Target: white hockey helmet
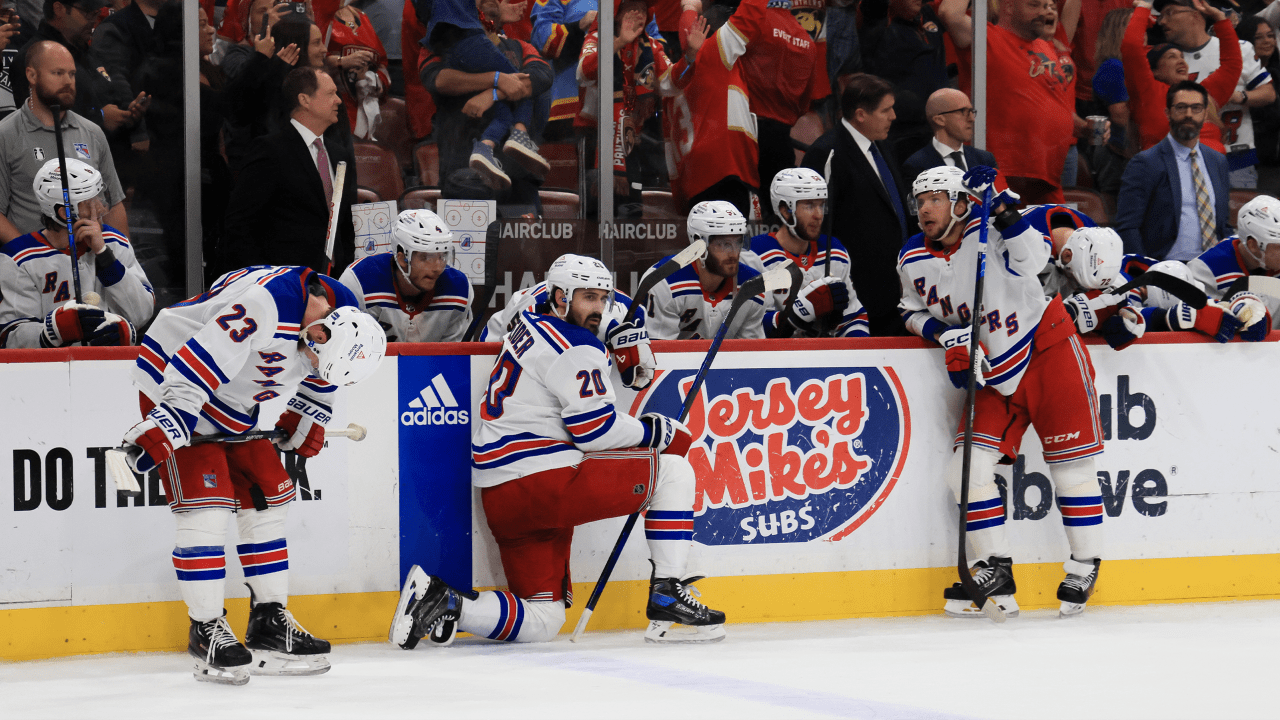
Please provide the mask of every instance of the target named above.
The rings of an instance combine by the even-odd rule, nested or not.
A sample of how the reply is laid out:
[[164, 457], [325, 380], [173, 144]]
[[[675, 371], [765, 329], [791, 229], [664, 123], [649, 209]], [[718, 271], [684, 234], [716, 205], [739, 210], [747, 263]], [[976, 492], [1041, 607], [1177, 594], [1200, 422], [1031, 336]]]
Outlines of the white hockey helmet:
[[[1158, 272], [1173, 276], [1189, 283], [1199, 290], [1203, 290], [1203, 285], [1195, 279], [1187, 265], [1183, 262], [1167, 260], [1153, 264], [1148, 270], [1152, 272]], [[1144, 288], [1146, 292], [1146, 305], [1150, 307], [1170, 308], [1178, 304], [1181, 300], [1162, 289], [1153, 285]]]
[[789, 229], [794, 230], [796, 226], [796, 206], [798, 201], [807, 200], [824, 200], [828, 198], [828, 189], [826, 181], [821, 174], [809, 168], [800, 167], [781, 170], [772, 179], [770, 190], [772, 201], [771, 211], [777, 213], [779, 204], [785, 204], [792, 219], [781, 218]]
[[565, 254], [555, 260], [547, 272], [545, 280], [553, 312], [555, 312], [554, 292], [557, 288], [565, 292], [566, 307], [572, 299], [575, 291], [579, 289], [600, 289], [610, 293], [610, 305], [612, 302], [613, 276], [601, 260], [574, 254]]
[[949, 233], [956, 222], [964, 222], [973, 206], [973, 201], [969, 202], [969, 207], [962, 216], [956, 214], [956, 204], [958, 200], [971, 194], [963, 181], [964, 171], [957, 167], [945, 165], [924, 170], [913, 181], [910, 202], [912, 214], [917, 214], [917, 205], [916, 200], [921, 194], [937, 192], [946, 192], [950, 201], [950, 222], [944, 231], [943, 236]]
[[400, 212], [390, 232], [394, 244], [405, 252], [406, 265], [402, 266], [396, 261], [397, 268], [408, 278], [408, 266], [414, 252], [433, 253], [445, 253], [445, 264], [452, 264], [454, 257], [454, 237], [452, 232], [440, 217], [430, 210], [422, 209], [411, 209]]
[[1280, 202], [1277, 198], [1260, 194], [1243, 205], [1238, 212], [1237, 233], [1245, 252], [1251, 254], [1247, 245], [1247, 238], [1254, 238], [1259, 248], [1259, 254], [1253, 258], [1261, 264], [1267, 245], [1280, 242]]
[[[385, 355], [387, 342], [385, 332], [375, 318], [354, 307], [342, 306], [304, 328], [303, 335], [307, 348], [318, 357], [317, 375], [327, 382], [338, 385], [351, 385], [366, 379], [374, 373]], [[329, 338], [324, 344], [318, 344], [307, 338], [306, 329], [320, 324], [328, 330]]]
[[[65, 160], [68, 172], [68, 190], [74, 218], [81, 203], [93, 199], [102, 193], [105, 186], [102, 175], [96, 168], [78, 159], [68, 158]], [[63, 204], [62, 180], [59, 160], [55, 158], [46, 162], [35, 175], [33, 188], [43, 216], [62, 222], [66, 219], [58, 219], [55, 208]]]
[[[699, 203], [691, 209], [687, 219], [687, 235], [690, 243], [700, 239], [710, 245], [711, 237], [728, 235], [744, 237], [747, 231], [746, 219], [732, 203], [725, 201], [705, 201]], [[706, 259], [704, 254], [700, 259]]]
[[[1123, 259], [1123, 243], [1117, 232], [1109, 228], [1097, 227], [1082, 227], [1072, 232], [1055, 261], [1058, 266], [1068, 273], [1083, 289], [1090, 290], [1108, 288], [1118, 275]], [[1060, 259], [1070, 250], [1070, 260], [1064, 262]]]

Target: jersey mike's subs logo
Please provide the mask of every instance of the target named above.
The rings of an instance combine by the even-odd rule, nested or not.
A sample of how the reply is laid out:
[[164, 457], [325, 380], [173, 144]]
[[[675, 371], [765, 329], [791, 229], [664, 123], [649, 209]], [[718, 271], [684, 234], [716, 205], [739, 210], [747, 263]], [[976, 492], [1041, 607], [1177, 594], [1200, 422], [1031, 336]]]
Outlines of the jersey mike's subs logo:
[[[894, 487], [903, 466], [910, 432], [910, 416], [901, 384], [891, 368], [765, 368], [711, 370], [686, 422], [695, 440], [688, 457], [697, 477], [694, 540], [709, 545], [721, 545], [838, 540], [855, 531], [880, 507]], [[665, 372], [636, 413], [655, 412], [677, 417], [695, 370]]]

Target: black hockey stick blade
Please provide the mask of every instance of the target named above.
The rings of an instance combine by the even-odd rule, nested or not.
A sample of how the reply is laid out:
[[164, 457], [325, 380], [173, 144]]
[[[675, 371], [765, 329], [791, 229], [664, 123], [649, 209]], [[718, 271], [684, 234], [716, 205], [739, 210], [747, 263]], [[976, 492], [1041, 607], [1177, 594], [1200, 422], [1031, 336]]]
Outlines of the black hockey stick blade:
[[1256, 276], [1245, 276], [1233, 282], [1224, 295], [1224, 299], [1229, 299], [1239, 292], [1248, 292], [1280, 299], [1280, 278], [1269, 276], [1258, 275]]
[[628, 322], [634, 320], [639, 307], [643, 306], [649, 294], [655, 286], [679, 270], [689, 265], [694, 261], [704, 256], [706, 252], [706, 243], [702, 240], [695, 240], [690, 245], [655, 269], [644, 276], [636, 288], [623, 321]]
[[486, 310], [496, 290], [498, 273], [497, 265], [498, 249], [500, 233], [500, 224], [497, 220], [489, 224], [486, 233], [485, 260], [485, 279], [482, 291], [476, 299], [473, 308], [473, 318], [471, 323], [463, 337], [463, 341], [467, 342], [475, 340]]
[[1147, 271], [1120, 287], [1110, 291], [1111, 294], [1121, 295], [1133, 289], [1148, 286], [1153, 286], [1164, 290], [1188, 305], [1197, 309], [1204, 308], [1208, 301], [1207, 295], [1194, 285], [1174, 276], [1157, 271]]

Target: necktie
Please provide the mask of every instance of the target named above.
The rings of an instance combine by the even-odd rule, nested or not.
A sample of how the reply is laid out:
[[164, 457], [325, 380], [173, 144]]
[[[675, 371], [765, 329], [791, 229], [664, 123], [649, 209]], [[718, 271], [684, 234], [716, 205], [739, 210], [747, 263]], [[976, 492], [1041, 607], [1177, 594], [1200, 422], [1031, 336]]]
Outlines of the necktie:
[[901, 233], [906, 236], [905, 214], [900, 195], [894, 181], [892, 173], [874, 142], [870, 146], [870, 152], [873, 158], [881, 180], [886, 190], [899, 222]]
[[967, 170], [962, 151], [954, 151], [947, 156], [952, 159], [955, 167], [959, 168], [962, 170]]
[[313, 144], [317, 149], [317, 163], [325, 198], [326, 205], [332, 200], [332, 182], [329, 159], [322, 138], [317, 137]]
[[1217, 242], [1214, 230], [1214, 211], [1209, 199], [1207, 184], [1198, 162], [1196, 150], [1191, 150], [1190, 155], [1191, 167], [1196, 198], [1196, 206], [1202, 243], [1202, 250], [1207, 250]]

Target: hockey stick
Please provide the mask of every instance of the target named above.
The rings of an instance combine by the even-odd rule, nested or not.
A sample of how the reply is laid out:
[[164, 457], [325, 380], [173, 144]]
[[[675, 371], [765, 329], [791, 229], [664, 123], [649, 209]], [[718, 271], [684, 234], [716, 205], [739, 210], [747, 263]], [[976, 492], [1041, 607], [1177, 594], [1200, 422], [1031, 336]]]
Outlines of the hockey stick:
[[679, 270], [688, 266], [693, 262], [705, 255], [707, 248], [705, 241], [701, 240], [695, 240], [686, 248], [673, 256], [644, 277], [636, 288], [623, 322], [631, 322], [635, 317], [639, 308], [643, 306], [653, 288]]
[[1223, 297], [1230, 298], [1237, 293], [1247, 291], [1280, 299], [1280, 278], [1269, 276], [1259, 276], [1248, 275], [1233, 282], [1226, 292]]
[[76, 304], [82, 304], [82, 291], [80, 271], [74, 236], [72, 214], [73, 209], [70, 202], [68, 173], [63, 141], [62, 124], [62, 109], [60, 105], [52, 105], [51, 109], [53, 113], [56, 149], [58, 157], [63, 198], [64, 215], [68, 238], [68, 250], [71, 261], [74, 300]]
[[1201, 309], [1207, 304], [1208, 298], [1204, 292], [1190, 283], [1174, 276], [1157, 271], [1147, 271], [1138, 276], [1131, 281], [1109, 292], [1110, 294], [1121, 295], [1133, 289], [1141, 287], [1152, 286], [1162, 289], [1194, 308]]
[[[803, 274], [795, 264], [788, 261], [784, 266], [776, 267], [744, 283], [738, 290], [685, 397], [679, 420], [682, 424], [686, 419], [724, 339], [733, 319], [742, 305], [762, 293], [770, 293], [776, 290], [794, 286], [800, 282]], [[604, 567], [571, 637], [571, 641], [575, 642], [582, 636], [623, 549], [640, 515], [639, 510], [629, 516]]]
[[481, 294], [477, 297], [473, 309], [473, 318], [471, 323], [463, 337], [463, 342], [469, 342], [475, 340], [481, 327], [484, 314], [496, 290], [498, 273], [497, 262], [500, 231], [501, 226], [498, 220], [490, 223], [486, 230], [485, 250], [484, 257], [485, 266], [484, 273], [485, 277], [484, 284]]
[[966, 548], [968, 508], [975, 414], [978, 365], [979, 331], [985, 274], [985, 266], [992, 196], [992, 190], [989, 184], [984, 191], [977, 257], [977, 270], [974, 299], [972, 305], [969, 373], [965, 405], [965, 428], [963, 444], [962, 473], [959, 503], [960, 509], [957, 568], [960, 583], [976, 606], [990, 619], [1000, 624], [1006, 621], [1003, 611], [985, 595], [975, 582], [968, 566]]
[[327, 274], [332, 274], [335, 265], [334, 256], [337, 228], [345, 182], [347, 163], [343, 161], [339, 161], [336, 168], [336, 175], [333, 182], [332, 193], [329, 209], [329, 220], [326, 233], [325, 254], [328, 261]]
[[[106, 466], [120, 496], [141, 496], [141, 490], [136, 477], [128, 463], [128, 453], [137, 447], [126, 445], [105, 451]], [[286, 438], [284, 430], [273, 429], [269, 431], [257, 431], [236, 435], [205, 435], [193, 437], [189, 445], [198, 445], [216, 442], [237, 443], [261, 439], [276, 440]], [[353, 422], [345, 428], [325, 430], [325, 438], [346, 438], [356, 442], [362, 441], [367, 435], [366, 428]]]

